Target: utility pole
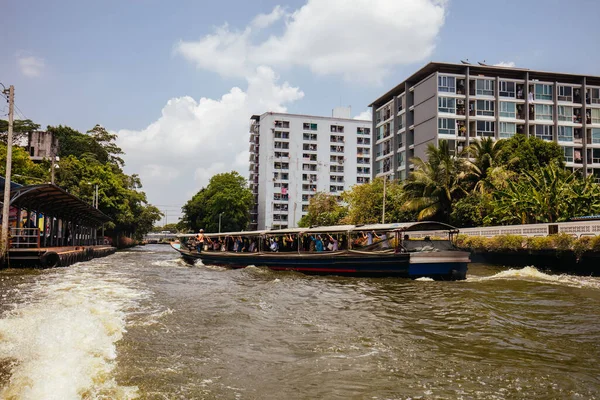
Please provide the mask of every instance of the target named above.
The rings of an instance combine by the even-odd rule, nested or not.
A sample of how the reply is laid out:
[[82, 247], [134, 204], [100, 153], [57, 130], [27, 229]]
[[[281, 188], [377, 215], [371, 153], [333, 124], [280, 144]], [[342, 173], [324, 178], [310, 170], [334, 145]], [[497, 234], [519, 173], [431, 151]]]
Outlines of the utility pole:
[[383, 198], [382, 217], [382, 224], [385, 224], [385, 214], [386, 196], [386, 186], [387, 176], [386, 174], [383, 178], [384, 182], [383, 191]]
[[9, 218], [10, 196], [11, 173], [12, 161], [12, 148], [14, 101], [14, 87], [12, 84], [8, 90], [4, 89], [3, 93], [9, 96], [8, 132], [7, 141], [7, 148], [6, 171], [5, 177], [4, 200], [3, 205], [0, 247], [0, 264], [4, 264], [6, 262], [7, 258], [9, 239]]

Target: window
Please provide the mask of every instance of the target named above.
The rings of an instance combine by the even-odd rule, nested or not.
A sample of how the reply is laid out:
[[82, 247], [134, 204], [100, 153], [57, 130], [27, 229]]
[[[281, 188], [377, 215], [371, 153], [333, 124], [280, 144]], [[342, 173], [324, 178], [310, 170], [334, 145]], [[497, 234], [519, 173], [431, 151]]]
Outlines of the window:
[[370, 178], [366, 177], [357, 177], [356, 183], [357, 182], [359, 184], [365, 183], [369, 183], [370, 182]]
[[476, 105], [477, 109], [476, 110], [476, 114], [482, 116], [493, 116], [495, 115], [494, 110], [494, 103], [493, 101], [485, 100], [477, 100]]
[[289, 139], [289, 132], [287, 131], [274, 131], [274, 137], [277, 139]]
[[289, 121], [284, 121], [276, 120], [274, 123], [275, 127], [278, 128], [289, 128]]
[[559, 121], [563, 121], [572, 122], [573, 120], [573, 107], [562, 106], [558, 106], [558, 119]]
[[304, 153], [303, 156], [303, 161], [308, 162], [316, 162], [317, 160], [317, 154]]
[[333, 145], [331, 146], [330, 147], [330, 152], [344, 153], [344, 146], [339, 145], [337, 146]]
[[316, 141], [317, 139], [317, 134], [315, 134], [303, 133], [303, 140]]
[[441, 113], [446, 113], [455, 114], [456, 112], [456, 101], [454, 98], [440, 97], [438, 99], [438, 111]]
[[288, 170], [289, 168], [289, 163], [283, 162], [274, 162], [273, 168], [282, 170], [280, 169]]
[[370, 128], [366, 128], [358, 127], [357, 130], [357, 134], [371, 135], [370, 134]]
[[405, 165], [405, 152], [399, 152], [397, 158], [399, 168], [400, 167], [404, 167]]
[[561, 101], [572, 102], [573, 98], [572, 96], [573, 88], [569, 86], [558, 86], [557, 90], [558, 100], [559, 101]]
[[502, 97], [511, 98], [515, 98], [515, 82], [501, 81], [499, 83], [500, 86], [499, 91], [499, 96]]
[[558, 129], [558, 141], [561, 142], [573, 142], [573, 128], [571, 127], [563, 126], [559, 126]]
[[404, 147], [406, 143], [405, 140], [405, 133], [404, 133], [397, 135], [398, 139], [398, 148], [400, 148]]
[[594, 144], [600, 144], [600, 129], [596, 128], [592, 128], [594, 129], [591, 129], [591, 143]]
[[370, 145], [370, 138], [367, 138], [357, 137], [357, 144], [360, 145]]
[[500, 102], [499, 105], [500, 108], [499, 113], [500, 117], [511, 118], [516, 118], [516, 104], [511, 102]]
[[494, 80], [488, 79], [477, 79], [476, 82], [476, 94], [479, 95], [494, 96]]
[[303, 123], [303, 130], [309, 130], [316, 131], [317, 129], [317, 124], [315, 123]]
[[477, 121], [476, 128], [476, 135], [479, 137], [494, 137], [495, 129], [495, 123], [492, 121]]
[[399, 130], [403, 129], [405, 125], [404, 126], [405, 116], [403, 115], [398, 118], [398, 125], [397, 129]]
[[312, 144], [304, 143], [303, 146], [303, 150], [308, 151], [317, 151], [317, 144]]
[[453, 135], [457, 134], [456, 133], [456, 123], [455, 119], [440, 118], [439, 120], [438, 118], [438, 134]]
[[330, 142], [337, 143], [342, 143], [344, 142], [344, 138], [343, 136], [335, 135], [330, 135]]
[[554, 140], [553, 139], [553, 126], [551, 125], [536, 125], [535, 128], [535, 136], [543, 140], [550, 141]]
[[551, 85], [545, 84], [535, 84], [535, 99], [538, 100], [553, 100], [553, 88]]
[[344, 126], [332, 125], [330, 127], [330, 132], [339, 133], [343, 133], [344, 131]]
[[279, 149], [289, 149], [289, 143], [287, 142], [280, 142], [276, 141], [275, 143], [274, 141], [274, 148]]
[[569, 163], [570, 162], [574, 162], [573, 153], [573, 147], [564, 147], [563, 149], [565, 162]]
[[600, 124], [600, 109], [591, 109], [591, 123], [594, 124]]
[[455, 77], [445, 76], [438, 76], [438, 91], [440, 92], [455, 93], [456, 91], [455, 83], [456, 81]]
[[508, 138], [513, 137], [516, 133], [516, 124], [514, 123], [504, 122], [500, 122], [499, 125], [499, 137], [502, 138]]
[[535, 107], [535, 119], [538, 120], [553, 120], [553, 107], [552, 105], [540, 104], [536, 104]]
[[275, 158], [285, 158], [289, 157], [289, 153], [287, 152], [275, 152], [274, 154]]
[[586, 97], [586, 103], [589, 104], [600, 104], [600, 88], [592, 88], [587, 90]]

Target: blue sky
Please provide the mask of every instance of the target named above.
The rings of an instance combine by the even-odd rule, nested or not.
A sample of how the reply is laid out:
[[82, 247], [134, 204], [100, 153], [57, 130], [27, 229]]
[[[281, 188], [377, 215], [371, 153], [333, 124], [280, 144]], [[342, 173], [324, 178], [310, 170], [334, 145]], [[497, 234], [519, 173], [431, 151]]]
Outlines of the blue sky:
[[369, 103], [430, 60], [456, 62], [462, 59], [492, 63], [511, 62], [522, 68], [600, 75], [600, 54], [598, 50], [600, 2], [589, 0], [562, 1], [374, 0], [235, 1], [231, 0], [211, 1], [108, 0], [99, 2], [29, 0], [3, 4], [0, 44], [0, 83], [16, 85], [16, 103], [24, 115], [43, 125], [66, 124], [84, 132], [98, 123], [119, 134], [119, 144], [126, 150], [127, 173], [139, 173], [151, 203], [180, 206], [205, 184], [212, 174], [236, 169], [247, 176], [247, 123], [251, 113], [278, 111], [329, 116], [334, 106], [351, 104], [354, 116], [366, 111]]

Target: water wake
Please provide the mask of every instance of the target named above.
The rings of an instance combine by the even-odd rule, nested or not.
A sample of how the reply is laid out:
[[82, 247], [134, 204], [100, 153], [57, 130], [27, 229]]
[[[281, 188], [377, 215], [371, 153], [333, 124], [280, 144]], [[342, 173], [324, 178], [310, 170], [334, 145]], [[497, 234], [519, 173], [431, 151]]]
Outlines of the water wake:
[[540, 271], [532, 266], [528, 266], [521, 269], [510, 269], [503, 271], [491, 276], [481, 277], [468, 276], [466, 282], [477, 282], [499, 280], [520, 280], [540, 282], [550, 284], [574, 287], [583, 288], [589, 288], [600, 289], [600, 279], [592, 277], [573, 276], [564, 274], [556, 275], [551, 275]]
[[137, 388], [119, 386], [111, 374], [116, 366], [116, 345], [126, 330], [126, 311], [145, 295], [124, 278], [114, 274], [109, 276], [91, 272], [92, 265], [82, 265], [78, 268], [70, 268], [54, 275], [46, 275], [32, 287], [25, 288], [26, 298], [0, 319], [0, 362], [11, 362], [11, 379], [0, 392], [0, 399], [66, 399], [97, 398], [128, 399], [137, 397]]

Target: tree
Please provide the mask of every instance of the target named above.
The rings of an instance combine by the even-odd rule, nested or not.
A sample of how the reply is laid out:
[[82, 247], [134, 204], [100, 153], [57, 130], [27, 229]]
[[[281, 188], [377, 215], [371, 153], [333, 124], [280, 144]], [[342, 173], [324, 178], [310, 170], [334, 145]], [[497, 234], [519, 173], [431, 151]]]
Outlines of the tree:
[[488, 179], [488, 173], [491, 169], [499, 167], [502, 154], [502, 148], [505, 142], [504, 140], [496, 141], [491, 138], [484, 138], [471, 144], [467, 150], [468, 154], [472, 160], [469, 164], [472, 170], [472, 177], [475, 183], [475, 190], [485, 191], [491, 189], [489, 180]]
[[535, 170], [556, 162], [559, 166], [564, 167], [564, 156], [563, 151], [557, 143], [545, 141], [535, 137], [527, 137], [522, 134], [517, 134], [511, 138], [506, 140], [502, 145], [502, 151], [499, 157], [499, 162], [510, 170], [520, 173]]
[[[49, 166], [50, 168], [49, 162], [37, 164], [32, 161], [26, 151], [20, 147], [13, 146], [11, 178], [12, 181], [24, 185], [45, 183], [49, 181]], [[0, 175], [6, 176], [6, 162], [7, 148], [6, 144], [2, 143], [0, 145]]]
[[114, 142], [118, 136], [115, 134], [109, 133], [105, 128], [98, 124], [86, 133], [91, 136], [94, 141], [106, 152], [107, 161], [116, 165], [123, 167], [124, 163], [123, 159], [119, 156], [124, 154], [121, 148], [118, 147]]
[[492, 203], [492, 218], [501, 223], [506, 224], [548, 223], [566, 221], [574, 216], [592, 215], [600, 212], [600, 188], [593, 182], [591, 177], [583, 178], [572, 172], [565, 170], [559, 163], [551, 163], [536, 171], [522, 173], [519, 179], [508, 181], [504, 189], [495, 191]]
[[250, 219], [250, 209], [253, 203], [253, 197], [245, 179], [235, 171], [218, 174], [211, 178], [209, 184], [195, 195], [182, 207], [183, 215], [182, 219], [184, 227], [196, 231], [202, 228], [208, 232], [217, 232], [219, 227], [219, 215], [221, 215], [221, 231], [240, 231], [246, 229]]
[[[24, 120], [13, 120], [13, 143], [19, 143], [24, 138], [27, 133], [35, 131], [39, 129], [40, 125], [35, 123], [29, 119]], [[0, 119], [0, 132], [8, 132], [8, 121]], [[7, 139], [8, 138], [1, 134], [1, 141], [6, 144]]]
[[[340, 222], [351, 224], [369, 224], [382, 222], [384, 183], [383, 178], [375, 178], [372, 182], [356, 185], [341, 194], [344, 202], [348, 204], [348, 215]], [[386, 181], [386, 196], [385, 221], [390, 222], [399, 222], [415, 220], [416, 216], [413, 212], [407, 211], [403, 208], [404, 200], [402, 186], [398, 181]]]
[[337, 225], [347, 213], [347, 208], [339, 204], [337, 197], [323, 192], [316, 193], [310, 200], [308, 207], [308, 213], [302, 217], [298, 223], [298, 226], [302, 227], [319, 226], [326, 226]]
[[441, 140], [437, 148], [433, 144], [429, 144], [426, 153], [429, 159], [425, 161], [417, 157], [412, 159], [415, 169], [408, 177], [404, 184], [406, 202], [405, 206], [407, 210], [418, 211], [418, 220], [435, 220], [448, 223], [452, 209], [452, 204], [466, 195], [466, 180], [468, 176], [468, 169], [465, 159], [465, 150], [456, 156], [451, 154], [447, 141]]

